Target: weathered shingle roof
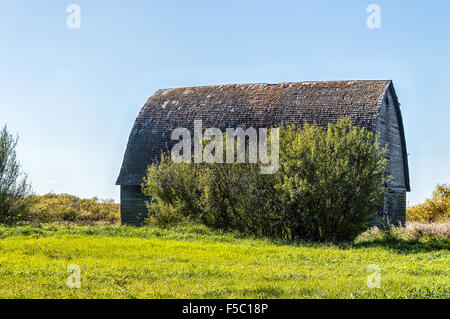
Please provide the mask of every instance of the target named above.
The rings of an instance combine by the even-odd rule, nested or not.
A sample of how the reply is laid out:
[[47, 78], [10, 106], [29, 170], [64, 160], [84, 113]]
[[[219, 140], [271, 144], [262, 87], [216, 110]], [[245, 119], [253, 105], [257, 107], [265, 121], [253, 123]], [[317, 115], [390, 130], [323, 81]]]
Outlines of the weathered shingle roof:
[[375, 129], [377, 114], [386, 90], [391, 85], [391, 81], [332, 81], [328, 82], [303, 82], [272, 84], [247, 84], [194, 87], [159, 90], [146, 102], [134, 124], [129, 139], [122, 167], [117, 181], [117, 185], [140, 185], [149, 164], [160, 156], [162, 150], [169, 150], [176, 142], [170, 140], [172, 130], [178, 127], [193, 129], [193, 121], [202, 119], [204, 128], [217, 127], [223, 130], [228, 127], [271, 127], [284, 123], [300, 124], [304, 121], [325, 125], [343, 117], [350, 117], [353, 123], [373, 131]]

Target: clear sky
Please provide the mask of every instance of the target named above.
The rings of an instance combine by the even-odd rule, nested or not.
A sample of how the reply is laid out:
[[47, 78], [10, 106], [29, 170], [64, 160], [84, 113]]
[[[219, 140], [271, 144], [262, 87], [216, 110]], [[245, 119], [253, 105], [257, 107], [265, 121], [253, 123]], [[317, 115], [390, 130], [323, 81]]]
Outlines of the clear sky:
[[[247, 1], [209, 0], [205, 1], [71, 0], [0, 0], [0, 125], [6, 122], [11, 131], [20, 135], [18, 153], [37, 193], [64, 192], [81, 196], [119, 199], [119, 187], [115, 185], [131, 127], [142, 105], [159, 88], [236, 83], [304, 81], [313, 80], [392, 79], [401, 103], [408, 147], [412, 191], [408, 196], [408, 202], [413, 205], [428, 197], [436, 183], [450, 183], [450, 1], [374, 1], [349, 0], [343, 1]], [[379, 4], [381, 11], [381, 29], [369, 29], [366, 24], [368, 4]], [[78, 4], [81, 9], [81, 28], [67, 28], [68, 4]]]

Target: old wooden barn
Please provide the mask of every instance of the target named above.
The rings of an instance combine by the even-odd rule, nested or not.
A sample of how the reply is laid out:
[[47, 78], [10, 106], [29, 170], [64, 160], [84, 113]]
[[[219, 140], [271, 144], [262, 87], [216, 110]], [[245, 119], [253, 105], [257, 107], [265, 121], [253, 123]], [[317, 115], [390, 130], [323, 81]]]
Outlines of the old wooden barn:
[[300, 124], [304, 121], [313, 122], [324, 126], [342, 117], [350, 117], [353, 123], [376, 133], [380, 133], [383, 145], [388, 144], [388, 158], [387, 174], [391, 175], [389, 191], [383, 200], [385, 211], [393, 223], [406, 223], [406, 194], [410, 189], [406, 144], [400, 106], [392, 81], [330, 81], [326, 82], [303, 82], [272, 84], [244, 84], [165, 89], [157, 91], [143, 106], [132, 128], [117, 183], [120, 187], [121, 197], [121, 219], [123, 224], [140, 225], [146, 215], [146, 199], [139, 190], [148, 165], [159, 158], [162, 151], [170, 150], [177, 141], [171, 141], [171, 131], [179, 126], [192, 130], [194, 120], [203, 120], [203, 128], [216, 127], [221, 129], [241, 127], [246, 128], [275, 127], [281, 123]]

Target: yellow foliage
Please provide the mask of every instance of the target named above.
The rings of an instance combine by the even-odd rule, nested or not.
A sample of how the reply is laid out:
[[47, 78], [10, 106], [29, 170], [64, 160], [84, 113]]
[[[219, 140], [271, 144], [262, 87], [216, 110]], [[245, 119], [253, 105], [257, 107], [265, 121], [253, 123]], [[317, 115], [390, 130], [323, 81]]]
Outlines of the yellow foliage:
[[441, 185], [437, 185], [432, 197], [432, 198], [426, 200], [425, 203], [412, 207], [407, 210], [407, 217], [409, 221], [426, 222], [446, 222], [450, 221], [450, 187], [445, 184]]
[[41, 196], [32, 196], [33, 204], [27, 219], [32, 222], [69, 222], [87, 224], [93, 223], [116, 224], [120, 221], [119, 205], [112, 200], [100, 200], [96, 197], [89, 199], [82, 199], [72, 195], [64, 194], [57, 195], [52, 193]]

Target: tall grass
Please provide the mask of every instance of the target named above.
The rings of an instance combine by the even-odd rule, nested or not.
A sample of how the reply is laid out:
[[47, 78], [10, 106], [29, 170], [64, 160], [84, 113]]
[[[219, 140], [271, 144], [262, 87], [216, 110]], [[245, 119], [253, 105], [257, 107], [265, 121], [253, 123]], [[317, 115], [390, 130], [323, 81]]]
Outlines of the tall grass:
[[359, 236], [359, 239], [374, 239], [387, 235], [399, 239], [416, 240], [424, 238], [450, 239], [450, 222], [436, 223], [427, 223], [411, 222], [407, 222], [405, 227], [394, 227], [386, 232], [379, 229], [375, 227], [367, 231]]

